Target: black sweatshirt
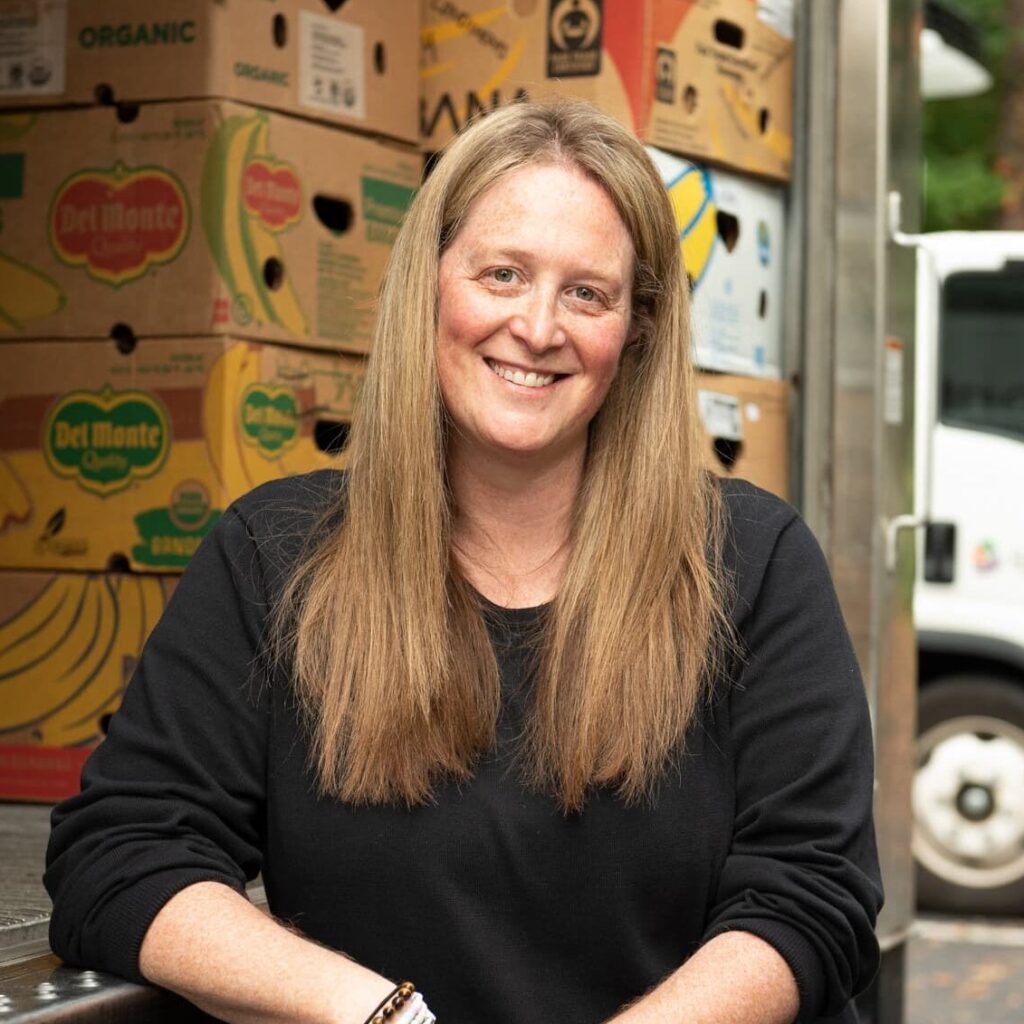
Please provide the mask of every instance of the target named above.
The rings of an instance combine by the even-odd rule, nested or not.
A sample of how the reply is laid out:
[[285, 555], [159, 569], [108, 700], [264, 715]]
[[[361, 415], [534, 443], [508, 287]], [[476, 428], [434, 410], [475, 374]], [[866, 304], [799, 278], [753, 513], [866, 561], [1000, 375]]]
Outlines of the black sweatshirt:
[[55, 903], [50, 935], [53, 950], [67, 961], [140, 980], [137, 957], [144, 933], [161, 906], [180, 889], [204, 879], [240, 889], [261, 870], [272, 913], [317, 941], [339, 949], [387, 977], [414, 979], [442, 1024], [597, 1024], [659, 982], [712, 936], [735, 928], [771, 942], [792, 968], [801, 993], [800, 1021], [855, 1020], [849, 996], [870, 981], [879, 957], [872, 926], [882, 897], [871, 817], [873, 767], [869, 718], [862, 683], [822, 553], [791, 507], [747, 484], [723, 483], [730, 525], [726, 557], [737, 587], [734, 616], [747, 657], [696, 720], [677, 768], [664, 777], [654, 806], [627, 807], [608, 792], [596, 792], [582, 813], [565, 818], [550, 799], [523, 789], [510, 765], [518, 706], [529, 690], [528, 637], [542, 610], [503, 610], [484, 603], [507, 698], [496, 750], [484, 757], [471, 784], [441, 786], [431, 807], [356, 807], [317, 797], [287, 678], [252, 683], [268, 612], [319, 513], [341, 486], [338, 474], [321, 473], [267, 484], [232, 505], [196, 554], [148, 643], [107, 737], [84, 768], [82, 793], [55, 808], [45, 881]]

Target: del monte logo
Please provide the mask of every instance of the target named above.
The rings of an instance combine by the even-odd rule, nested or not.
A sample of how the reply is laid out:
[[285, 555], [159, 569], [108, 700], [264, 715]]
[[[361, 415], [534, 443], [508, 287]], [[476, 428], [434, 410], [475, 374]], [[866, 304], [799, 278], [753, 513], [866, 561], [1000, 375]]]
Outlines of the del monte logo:
[[242, 397], [240, 411], [242, 432], [241, 436], [246, 444], [255, 448], [267, 458], [276, 459], [296, 442], [299, 436], [301, 422], [298, 398], [293, 389], [257, 383], [248, 387]]
[[273, 160], [265, 155], [250, 160], [246, 165], [242, 175], [242, 197], [247, 211], [274, 232], [283, 231], [301, 218], [302, 194], [301, 182], [291, 165]]
[[151, 266], [168, 263], [179, 255], [187, 238], [190, 224], [190, 208], [183, 186], [172, 173], [161, 167], [130, 168], [120, 162], [108, 169], [83, 169], [70, 176], [59, 188], [51, 204], [49, 223], [51, 243], [58, 258], [67, 264], [84, 268], [89, 276], [115, 286], [120, 286], [145, 274]]
[[121, 491], [135, 480], [150, 477], [159, 471], [167, 457], [170, 444], [169, 420], [166, 410], [155, 396], [141, 391], [116, 391], [106, 388], [101, 392], [75, 391], [62, 396], [52, 408], [44, 425], [43, 448], [49, 468], [60, 477], [75, 479], [83, 489], [104, 496]]

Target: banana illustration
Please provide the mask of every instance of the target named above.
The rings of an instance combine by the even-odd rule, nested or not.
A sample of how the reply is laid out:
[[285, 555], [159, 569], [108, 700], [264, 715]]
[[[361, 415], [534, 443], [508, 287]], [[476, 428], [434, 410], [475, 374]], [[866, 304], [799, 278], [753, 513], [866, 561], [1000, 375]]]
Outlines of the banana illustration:
[[711, 260], [717, 236], [717, 213], [712, 182], [709, 172], [705, 168], [695, 165], [688, 165], [673, 178], [665, 183], [680, 235], [684, 266], [695, 287], [699, 285]]
[[276, 236], [259, 222], [245, 207], [242, 184], [245, 167], [255, 156], [268, 154], [269, 119], [263, 112], [251, 116], [237, 115], [226, 120], [211, 143], [204, 164], [201, 188], [201, 217], [208, 244], [231, 296], [233, 315], [243, 325], [251, 318], [277, 324], [292, 334], [308, 336], [309, 328], [289, 277], [269, 282], [263, 279], [268, 262], [275, 259], [280, 267], [285, 266]]
[[10, 523], [26, 522], [32, 512], [32, 502], [28, 492], [10, 464], [0, 455], [0, 534], [4, 531]]
[[[344, 465], [344, 456], [329, 455], [318, 451], [309, 435], [300, 437], [295, 445], [277, 453], [267, 453], [257, 448], [244, 436], [241, 416], [246, 394], [253, 385], [261, 385], [270, 389], [281, 387], [282, 380], [278, 377], [271, 381], [264, 380], [260, 346], [238, 341], [221, 355], [208, 373], [203, 402], [203, 430], [209, 461], [223, 490], [222, 500], [225, 504], [256, 486], [267, 481], [321, 467]], [[303, 377], [300, 367], [296, 372]]]
[[22, 331], [26, 322], [47, 316], [60, 310], [65, 305], [65, 296], [54, 282], [37, 270], [0, 252], [0, 334]]
[[12, 619], [0, 625], [0, 738], [5, 734], [31, 735], [33, 741], [58, 747], [93, 743], [101, 739], [100, 718], [118, 706], [126, 681], [125, 666], [132, 666], [164, 605], [164, 593], [161, 579], [147, 576], [129, 577], [73, 574], [56, 575], [36, 597]]
[[204, 396], [204, 435], [211, 464], [224, 491], [223, 500], [224, 504], [245, 493], [263, 479], [254, 480], [250, 456], [240, 436], [240, 429], [237, 421], [239, 396], [251, 383], [258, 381], [259, 369], [258, 350], [244, 343], [233, 344], [221, 355], [208, 374]]
[[[722, 94], [736, 119], [742, 126], [750, 138], [760, 139], [761, 143], [772, 156], [787, 163], [792, 159], [792, 137], [770, 124], [768, 130], [762, 135], [758, 121], [758, 114], [745, 99], [738, 83], [724, 79], [721, 84]], [[716, 156], [722, 156], [724, 152], [719, 148], [715, 149]]]

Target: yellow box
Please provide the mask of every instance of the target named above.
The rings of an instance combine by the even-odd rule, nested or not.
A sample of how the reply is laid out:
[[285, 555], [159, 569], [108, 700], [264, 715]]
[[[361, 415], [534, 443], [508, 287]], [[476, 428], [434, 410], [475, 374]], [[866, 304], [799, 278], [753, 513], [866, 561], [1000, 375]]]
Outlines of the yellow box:
[[339, 454], [363, 377], [362, 359], [230, 339], [145, 339], [125, 355], [110, 341], [11, 343], [0, 346], [0, 567], [92, 570], [129, 567], [146, 572], [180, 572], [229, 502], [264, 481], [343, 463]]
[[222, 334], [361, 352], [369, 349], [377, 289], [397, 229], [421, 176], [421, 160], [417, 150], [229, 102], [144, 104], [128, 122], [113, 108], [0, 115], [0, 337], [59, 338], [102, 337], [130, 332], [139, 337]]
[[3, 699], [0, 703], [0, 799], [56, 801], [78, 791], [81, 766], [91, 750], [102, 740], [108, 717], [117, 707], [148, 635], [161, 614], [176, 580], [172, 577], [108, 574], [0, 572], [0, 676], [3, 680]]

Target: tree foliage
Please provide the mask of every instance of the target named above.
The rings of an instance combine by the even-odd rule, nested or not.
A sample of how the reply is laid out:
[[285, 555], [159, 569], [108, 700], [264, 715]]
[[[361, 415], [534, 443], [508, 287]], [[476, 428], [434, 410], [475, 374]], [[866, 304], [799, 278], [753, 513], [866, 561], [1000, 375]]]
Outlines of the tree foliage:
[[924, 105], [923, 128], [923, 225], [925, 230], [984, 229], [993, 227], [999, 215], [1007, 184], [1006, 179], [998, 170], [1000, 124], [1007, 87], [1007, 59], [1013, 40], [1014, 27], [1009, 23], [1006, 0], [957, 0], [953, 5], [980, 30], [987, 65], [994, 78], [994, 86], [984, 94], [971, 97], [927, 101]]

